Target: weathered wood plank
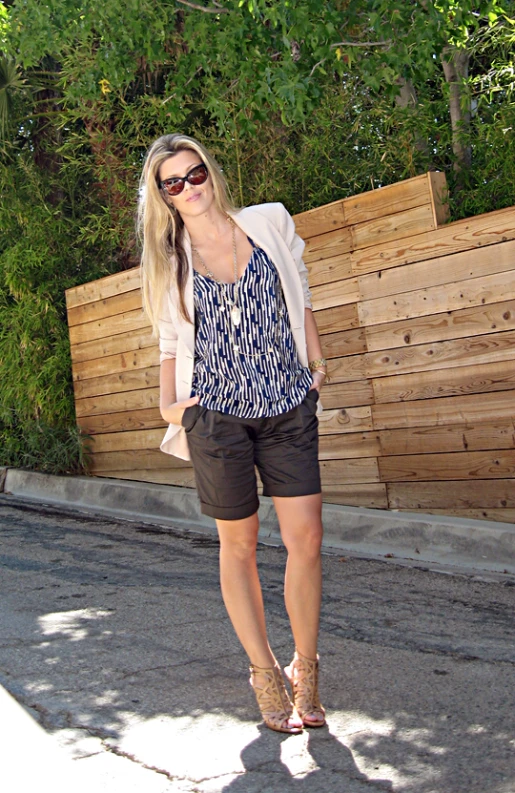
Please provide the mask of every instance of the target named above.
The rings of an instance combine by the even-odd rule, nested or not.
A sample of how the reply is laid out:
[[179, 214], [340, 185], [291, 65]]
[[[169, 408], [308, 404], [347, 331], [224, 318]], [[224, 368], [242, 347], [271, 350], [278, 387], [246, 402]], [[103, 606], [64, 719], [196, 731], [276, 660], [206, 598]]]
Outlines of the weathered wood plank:
[[156, 366], [148, 369], [142, 369], [134, 371], [123, 372], [82, 381], [76, 381], [74, 384], [74, 390], [76, 399], [83, 399], [88, 397], [119, 393], [123, 391], [152, 388], [159, 385], [159, 371], [160, 367]]
[[334, 202], [293, 216], [297, 233], [301, 238], [306, 239], [316, 235], [320, 235], [345, 226], [345, 221], [343, 209], [343, 202], [341, 199]]
[[509, 208], [462, 220], [426, 232], [401, 239], [379, 244], [369, 248], [351, 252], [352, 272], [359, 275], [414, 262], [439, 258], [457, 252], [515, 239], [515, 208]]
[[348, 382], [366, 378], [366, 359], [365, 355], [353, 355], [345, 357], [329, 359], [327, 365], [327, 370], [329, 377], [331, 383]]
[[319, 460], [343, 460], [360, 457], [376, 457], [381, 454], [379, 434], [371, 432], [363, 432], [359, 433], [346, 433], [334, 435], [324, 435], [320, 437], [319, 446]]
[[334, 434], [348, 432], [355, 432], [368, 431], [372, 430], [371, 408], [368, 406], [335, 410], [324, 410], [319, 417], [319, 435]]
[[435, 227], [431, 205], [423, 205], [394, 214], [373, 219], [350, 227], [351, 235], [351, 251], [389, 242], [393, 240], [397, 240], [427, 231]]
[[400, 348], [387, 351], [370, 352], [362, 356], [365, 375], [369, 378], [405, 374], [415, 372], [438, 370], [457, 367], [487, 364], [515, 359], [515, 330], [475, 337]]
[[387, 509], [388, 505], [386, 493], [386, 487], [384, 483], [356, 483], [351, 485], [323, 485], [322, 491], [323, 501], [326, 503], [332, 503], [351, 506], [380, 509]]
[[311, 287], [336, 281], [351, 277], [353, 277], [352, 267], [349, 252], [338, 256], [306, 263], [308, 271], [308, 280]]
[[321, 336], [322, 349], [325, 358], [332, 358], [367, 352], [365, 329], [359, 328], [355, 329], [342, 331], [337, 333], [326, 334]]
[[76, 286], [65, 291], [67, 308], [70, 309], [83, 304], [105, 299], [119, 294], [139, 288], [140, 284], [140, 268], [136, 267], [125, 271], [109, 275], [91, 282]]
[[465, 423], [476, 424], [482, 421], [500, 420], [513, 418], [515, 399], [515, 391], [508, 391], [451, 397], [444, 397], [437, 399], [412, 402], [402, 402], [374, 405], [370, 407], [374, 430], [413, 427], [434, 426]]
[[126, 292], [101, 300], [83, 304], [67, 310], [67, 316], [69, 327], [102, 319], [109, 318], [117, 314], [122, 314], [142, 308], [141, 291], [138, 289], [132, 291]]
[[138, 329], [148, 329], [148, 320], [143, 311], [140, 309], [96, 321], [74, 326], [69, 328], [70, 342], [71, 346], [94, 340], [134, 331]]
[[515, 269], [509, 272], [496, 274], [447, 284], [444, 290], [441, 286], [433, 287], [358, 303], [358, 313], [361, 325], [370, 325], [452, 311], [470, 306], [475, 306], [498, 302], [500, 298], [505, 299], [515, 298]]
[[359, 329], [365, 332], [367, 350], [384, 350], [406, 345], [430, 343], [486, 334], [497, 331], [515, 330], [515, 299], [502, 302], [468, 308], [428, 317], [416, 318]]
[[343, 306], [321, 310], [316, 312], [316, 322], [320, 334], [324, 334], [349, 330], [357, 327], [359, 323], [357, 308], [357, 304], [350, 304]]
[[515, 449], [515, 420], [506, 419], [503, 421], [496, 421], [481, 423], [476, 425], [462, 424], [448, 425], [436, 427], [411, 427], [407, 429], [386, 429], [379, 432], [381, 456], [461, 451], [474, 451], [494, 449]]
[[318, 286], [311, 288], [312, 303], [314, 311], [357, 302], [360, 298], [357, 278], [356, 277]]
[[367, 380], [360, 380], [355, 382], [345, 383], [328, 384], [323, 387], [321, 399], [324, 409], [330, 409], [371, 405], [374, 400], [373, 390], [371, 381]]
[[372, 382], [376, 403], [388, 403], [399, 401], [430, 399], [437, 397], [448, 397], [453, 395], [478, 394], [489, 392], [510, 391], [515, 388], [515, 367], [512, 361], [506, 361], [497, 363], [476, 365], [449, 369], [444, 369], [373, 379]]
[[399, 213], [413, 208], [425, 205], [431, 206], [431, 187], [428, 174], [424, 174], [407, 180], [366, 192], [344, 199], [343, 204], [343, 211], [347, 225], [356, 224], [388, 215]]
[[346, 460], [344, 464], [337, 460], [321, 461], [320, 466], [322, 485], [323, 488], [333, 485], [356, 483], [371, 483], [380, 481], [377, 462], [377, 458], [356, 458]]
[[402, 481], [436, 481], [469, 479], [482, 480], [494, 478], [503, 479], [515, 477], [515, 450], [489, 450], [485, 451], [461, 452], [413, 455], [402, 455], [378, 458], [378, 464], [381, 481], [388, 483]]
[[346, 228], [342, 228], [327, 233], [311, 237], [305, 240], [306, 246], [303, 256], [305, 263], [314, 263], [324, 259], [332, 259], [341, 256], [350, 252], [352, 243], [350, 229]]
[[103, 414], [115, 414], [120, 412], [133, 411], [138, 411], [144, 409], [159, 408], [159, 387], [139, 389], [132, 391], [124, 391], [117, 393], [113, 393], [80, 399], [76, 399], [75, 404], [77, 418], [81, 418], [91, 416], [99, 416]]
[[141, 350], [131, 351], [120, 353], [82, 362], [72, 364], [72, 376], [74, 381], [82, 381], [111, 374], [113, 375], [119, 372], [135, 371], [152, 367], [159, 366], [159, 359], [160, 355], [158, 347], [154, 345]]
[[115, 470], [120, 471], [124, 470], [128, 471], [140, 469], [151, 471], [157, 469], [170, 469], [191, 467], [187, 462], [172, 455], [165, 454], [158, 450], [141, 449], [143, 450], [128, 450], [97, 453], [91, 454], [90, 473], [97, 475], [103, 475], [107, 472]]
[[413, 509], [484, 508], [488, 509], [515, 508], [515, 489], [513, 479], [505, 479], [449, 481], [433, 482], [434, 481], [393, 483], [387, 485], [389, 507], [395, 509]]
[[158, 451], [164, 434], [162, 429], [150, 429], [148, 430], [138, 430], [123, 432], [107, 433], [94, 436], [92, 442], [92, 450], [93, 454], [98, 454], [102, 452], [128, 451], [153, 449]]
[[158, 407], [153, 407], [140, 410], [87, 416], [78, 418], [77, 423], [83, 432], [93, 435], [111, 432], [121, 432], [131, 430], [151, 429], [159, 427], [163, 428], [163, 436], [167, 425], [162, 418]]
[[450, 217], [450, 211], [448, 199], [448, 189], [445, 172], [432, 171], [427, 173], [428, 179], [434, 220], [436, 226], [447, 224]]
[[74, 363], [80, 363], [111, 355], [128, 352], [134, 350], [144, 349], [148, 347], [158, 346], [158, 341], [153, 335], [150, 326], [126, 333], [122, 333], [115, 336], [78, 344], [71, 347], [71, 358]]
[[416, 286], [417, 291], [426, 288], [462, 281], [513, 270], [515, 257], [515, 240], [480, 249], [465, 251], [440, 258], [432, 259], [430, 263], [424, 261], [397, 267], [358, 277], [359, 287], [359, 300], [369, 300], [404, 293]]

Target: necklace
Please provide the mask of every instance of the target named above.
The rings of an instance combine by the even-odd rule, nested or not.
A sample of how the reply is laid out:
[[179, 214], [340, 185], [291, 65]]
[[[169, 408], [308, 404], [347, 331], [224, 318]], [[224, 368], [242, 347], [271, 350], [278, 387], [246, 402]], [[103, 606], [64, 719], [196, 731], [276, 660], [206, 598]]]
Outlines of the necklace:
[[[226, 302], [230, 305], [230, 314], [233, 326], [239, 326], [241, 322], [241, 309], [238, 303], [239, 293], [239, 282], [237, 268], [237, 260], [236, 237], [235, 224], [232, 218], [228, 218], [232, 228], [233, 265], [234, 281], [234, 297], [233, 301], [230, 300], [226, 284], [216, 277], [213, 272], [209, 269], [196, 247], [192, 245], [192, 250], [197, 257], [209, 278], [221, 285]], [[236, 351], [238, 351], [238, 345], [234, 344]]]
[[274, 338], [267, 350], [259, 353], [245, 353], [240, 350], [240, 345], [235, 333], [235, 328], [239, 326], [241, 322], [241, 308], [239, 304], [239, 296], [240, 282], [237, 271], [237, 260], [235, 223], [229, 216], [228, 219], [232, 227], [233, 262], [234, 284], [234, 299], [231, 301], [228, 290], [228, 285], [216, 276], [208, 267], [196, 247], [192, 245], [192, 251], [196, 256], [203, 268], [207, 276], [219, 285], [222, 291], [225, 301], [230, 307], [230, 313], [232, 325], [231, 340], [234, 351], [247, 358], [256, 358], [265, 355], [274, 351], [274, 346], [280, 349], [280, 338], [282, 323], [285, 312], [281, 286], [279, 279], [277, 281], [276, 307], [277, 311], [277, 320], [275, 329]]

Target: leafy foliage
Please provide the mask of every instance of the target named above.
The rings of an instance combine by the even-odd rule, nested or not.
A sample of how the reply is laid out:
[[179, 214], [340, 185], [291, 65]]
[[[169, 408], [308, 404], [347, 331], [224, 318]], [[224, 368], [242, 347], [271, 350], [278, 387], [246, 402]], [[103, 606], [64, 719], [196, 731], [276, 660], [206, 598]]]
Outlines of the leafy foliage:
[[[279, 0], [103, 0], [17, 0], [0, 4], [0, 129], [2, 137], [0, 229], [0, 376], [3, 384], [0, 411], [1, 462], [76, 471], [84, 464], [80, 435], [75, 432], [64, 289], [138, 263], [134, 230], [135, 197], [143, 156], [150, 142], [164, 132], [180, 129], [203, 140], [222, 163], [237, 204], [282, 200], [293, 213], [437, 168], [448, 173], [453, 219], [515, 204], [513, 74], [515, 0], [329, 0]], [[468, 73], [459, 77], [460, 98], [471, 122], [451, 125], [449, 98], [451, 88], [442, 69], [442, 58], [466, 50]], [[454, 151], [457, 135], [471, 154], [472, 167], [463, 169]]]

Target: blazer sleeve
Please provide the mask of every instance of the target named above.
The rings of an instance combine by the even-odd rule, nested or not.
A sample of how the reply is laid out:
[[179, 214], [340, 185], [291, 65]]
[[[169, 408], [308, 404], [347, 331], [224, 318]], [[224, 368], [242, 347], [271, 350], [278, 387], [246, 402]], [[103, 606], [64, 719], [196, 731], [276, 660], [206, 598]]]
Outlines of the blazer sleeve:
[[158, 322], [159, 334], [160, 364], [167, 359], [176, 358], [177, 350], [177, 345], [178, 335], [174, 324], [171, 317], [169, 305], [169, 299], [166, 293], [163, 298]]
[[279, 203], [275, 205], [278, 209], [277, 215], [280, 220], [279, 230], [289, 248], [296, 265], [301, 281], [304, 295], [304, 304], [305, 308], [312, 309], [311, 295], [308, 282], [308, 271], [302, 257], [305, 248], [305, 244], [301, 237], [296, 233], [294, 220], [286, 209], [283, 204]]

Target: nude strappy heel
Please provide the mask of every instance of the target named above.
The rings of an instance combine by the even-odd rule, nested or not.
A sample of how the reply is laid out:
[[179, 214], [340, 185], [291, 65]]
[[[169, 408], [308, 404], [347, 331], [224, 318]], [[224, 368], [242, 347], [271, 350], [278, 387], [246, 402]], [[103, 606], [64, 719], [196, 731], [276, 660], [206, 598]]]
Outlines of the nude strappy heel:
[[320, 727], [325, 725], [325, 711], [320, 702], [318, 691], [318, 676], [319, 658], [313, 659], [308, 658], [295, 650], [294, 657], [290, 665], [284, 669], [286, 676], [290, 682], [292, 687], [294, 707], [302, 720], [304, 727]]
[[283, 677], [280, 668], [277, 666], [266, 668], [250, 665], [250, 683], [254, 690], [259, 708], [266, 726], [271, 729], [280, 732], [294, 734], [301, 733], [303, 729], [302, 721], [297, 715], [286, 690]]

